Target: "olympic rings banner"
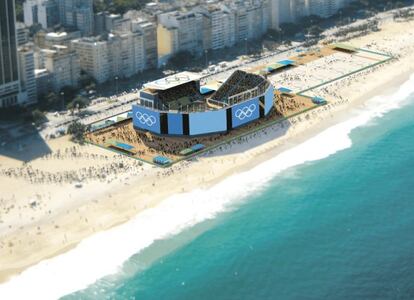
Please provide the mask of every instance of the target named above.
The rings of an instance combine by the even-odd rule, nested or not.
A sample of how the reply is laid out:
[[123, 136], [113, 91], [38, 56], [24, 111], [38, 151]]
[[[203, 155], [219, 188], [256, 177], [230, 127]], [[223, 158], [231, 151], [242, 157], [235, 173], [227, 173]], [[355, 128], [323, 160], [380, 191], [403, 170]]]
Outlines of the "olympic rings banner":
[[259, 106], [259, 102], [258, 98], [254, 98], [254, 99], [238, 104], [232, 107], [232, 122], [233, 128], [235, 128], [245, 124], [254, 120], [258, 119], [260, 115]]
[[134, 127], [151, 131], [159, 134], [161, 133], [160, 118], [160, 114], [159, 112], [150, 110], [140, 106], [134, 105], [132, 106], [133, 110], [133, 123]]

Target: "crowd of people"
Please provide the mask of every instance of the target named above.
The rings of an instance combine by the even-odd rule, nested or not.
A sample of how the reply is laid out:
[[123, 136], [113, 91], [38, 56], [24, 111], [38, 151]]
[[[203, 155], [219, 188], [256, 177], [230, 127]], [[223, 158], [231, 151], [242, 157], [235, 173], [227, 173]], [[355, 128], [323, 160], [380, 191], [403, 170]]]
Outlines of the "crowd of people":
[[221, 102], [227, 102], [229, 97], [236, 95], [245, 91], [247, 91], [262, 85], [266, 83], [266, 80], [262, 76], [251, 73], [245, 72], [240, 70], [236, 70], [220, 87], [211, 97], [213, 100]]
[[[305, 65], [293, 69], [288, 72], [283, 72], [271, 78], [271, 79], [276, 85], [280, 82], [283, 82], [283, 85], [295, 91], [300, 91], [321, 84], [330, 80], [331, 79], [345, 75], [357, 69], [359, 69], [370, 66], [377, 61], [367, 58], [361, 56], [363, 55], [352, 55], [339, 52], [310, 62]], [[378, 61], [384, 57], [378, 57]], [[326, 75], [329, 75], [328, 79]]]
[[212, 144], [219, 139], [221, 135], [214, 135], [202, 137], [190, 137], [174, 138], [155, 135], [135, 130], [131, 122], [123, 122], [116, 125], [115, 131], [113, 127], [88, 134], [88, 139], [95, 144], [104, 145], [111, 140], [121, 141], [127, 143], [132, 146], [134, 146], [134, 152], [137, 157], [148, 159], [158, 155], [174, 158], [178, 157], [180, 152], [184, 149], [188, 148], [197, 144], [203, 144], [207, 145]]
[[74, 183], [86, 182], [90, 180], [96, 180], [107, 181], [112, 177], [123, 173], [126, 171], [138, 171], [142, 169], [142, 162], [132, 160], [128, 160], [124, 155], [116, 155], [115, 160], [106, 155], [100, 155], [86, 152], [80, 148], [88, 146], [74, 146], [60, 151], [60, 150], [44, 156], [40, 158], [46, 164], [56, 161], [67, 160], [77, 160], [82, 159], [88, 161], [97, 162], [90, 166], [63, 171], [47, 171], [40, 168], [33, 167], [32, 164], [24, 163], [19, 167], [9, 168], [0, 168], [0, 176], [18, 179], [22, 179], [33, 184], [38, 184], [51, 183], [55, 184]]
[[189, 103], [196, 101], [202, 98], [200, 91], [198, 90], [196, 82], [192, 80], [192, 82], [187, 83], [165, 90], [158, 90], [158, 98], [162, 105], [168, 108], [170, 106], [174, 104], [179, 105], [178, 101], [181, 99], [187, 98]]
[[[300, 111], [305, 109], [307, 106], [305, 102], [300, 100], [297, 96], [291, 95], [286, 95], [282, 94], [278, 97], [278, 101], [276, 101], [276, 107], [275, 111], [278, 116], [282, 116], [285, 117], [290, 115], [296, 112], [300, 112]], [[307, 101], [310, 102], [309, 98]]]

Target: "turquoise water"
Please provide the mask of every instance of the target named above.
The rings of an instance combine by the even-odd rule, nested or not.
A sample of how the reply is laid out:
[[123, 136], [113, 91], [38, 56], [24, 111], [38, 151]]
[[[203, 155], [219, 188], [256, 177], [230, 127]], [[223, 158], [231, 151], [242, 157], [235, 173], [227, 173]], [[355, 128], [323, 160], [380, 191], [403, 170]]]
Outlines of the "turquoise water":
[[323, 160], [307, 163], [284, 172], [270, 181], [264, 188], [250, 196], [233, 210], [221, 214], [213, 220], [206, 221], [166, 240], [156, 242], [147, 249], [131, 258], [118, 273], [100, 280], [86, 289], [64, 297], [64, 299], [414, 299], [414, 103], [372, 121], [369, 125], [355, 129], [351, 132], [352, 147], [334, 154]]

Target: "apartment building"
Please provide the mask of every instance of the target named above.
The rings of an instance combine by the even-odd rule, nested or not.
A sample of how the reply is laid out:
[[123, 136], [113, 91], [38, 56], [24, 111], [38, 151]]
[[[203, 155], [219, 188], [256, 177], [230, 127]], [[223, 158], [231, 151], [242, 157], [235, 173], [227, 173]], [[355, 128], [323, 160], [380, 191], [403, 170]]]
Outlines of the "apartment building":
[[79, 86], [80, 74], [80, 63], [79, 56], [76, 52], [71, 50], [67, 46], [55, 45], [50, 49], [42, 49], [39, 54], [41, 54], [39, 58], [40, 62], [38, 69], [46, 69], [51, 75], [50, 81], [51, 85], [51, 89], [55, 92], [59, 92], [63, 87], [67, 86], [71, 86], [75, 87]]
[[236, 36], [235, 15], [234, 10], [232, 10], [228, 7], [224, 5], [218, 5], [214, 6], [210, 6], [208, 9], [211, 21], [211, 49], [215, 50], [227, 47], [230, 47], [234, 45], [236, 41]]
[[140, 32], [143, 36], [145, 54], [144, 58], [145, 62], [145, 69], [156, 68], [158, 67], [158, 50], [157, 31], [157, 27], [155, 23], [144, 19], [139, 18], [137, 19], [130, 19], [131, 25], [130, 30], [134, 33]]
[[88, 36], [93, 34], [94, 30], [93, 0], [58, 0], [59, 15], [61, 24], [67, 27], [71, 27], [76, 28], [81, 32], [83, 36]]
[[109, 34], [106, 40], [98, 37], [84, 38], [72, 41], [72, 46], [79, 55], [81, 68], [83, 70], [95, 79], [98, 83], [102, 83], [116, 77], [129, 77], [144, 70], [145, 66], [145, 46], [143, 33], [138, 32], [115, 32]]
[[44, 39], [43, 48], [51, 48], [55, 45], [58, 45], [70, 47], [71, 46], [71, 42], [74, 38], [75, 39], [82, 37], [80, 31], [74, 31], [72, 32], [50, 32], [45, 34]]
[[202, 35], [198, 32], [202, 16], [194, 12], [180, 12], [177, 11], [158, 15], [157, 39], [158, 49], [158, 56], [161, 61], [180, 51], [188, 51], [194, 54], [202, 51]]
[[106, 40], [102, 40], [98, 37], [85, 37], [85, 38], [74, 40], [72, 42], [72, 46], [73, 48], [79, 56], [81, 69], [91, 76], [99, 83], [105, 82], [110, 78], [111, 74], [109, 59], [108, 43]]
[[16, 25], [17, 43], [17, 47], [22, 46], [27, 43], [28, 43], [29, 39], [29, 30], [25, 25], [24, 23], [18, 22], [17, 21]]
[[[324, 18], [329, 17], [335, 14], [338, 10], [346, 5], [351, 1], [348, 0], [271, 0], [271, 18], [278, 18], [279, 23], [291, 23], [299, 21], [302, 18], [307, 16], [314, 15]], [[273, 25], [270, 27], [273, 28]]]
[[109, 59], [111, 66], [111, 71], [113, 76], [123, 77], [127, 78], [133, 76], [133, 75], [143, 71], [145, 66], [145, 56], [143, 35], [139, 32], [131, 33], [133, 32], [119, 32], [121, 33], [110, 34], [108, 39], [109, 51], [112, 55]]
[[24, 93], [25, 103], [23, 104], [32, 104], [37, 102], [37, 89], [35, 75], [35, 69], [34, 52], [31, 46], [27, 45], [26, 46], [19, 48], [18, 52], [20, 75], [21, 93]]
[[59, 22], [59, 15], [57, 14], [58, 6], [56, 0], [26, 0], [23, 4], [24, 22], [26, 26], [31, 26], [34, 24], [40, 24], [44, 28], [51, 28]]

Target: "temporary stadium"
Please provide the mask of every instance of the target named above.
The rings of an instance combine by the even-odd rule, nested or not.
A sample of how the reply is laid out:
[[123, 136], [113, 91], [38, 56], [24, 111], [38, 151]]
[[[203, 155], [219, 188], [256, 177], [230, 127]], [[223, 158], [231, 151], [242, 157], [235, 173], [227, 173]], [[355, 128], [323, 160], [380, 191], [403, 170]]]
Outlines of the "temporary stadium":
[[224, 83], [200, 86], [201, 75], [195, 73], [187, 72], [180, 73], [145, 84], [143, 88], [139, 93], [139, 100], [132, 108], [133, 125], [136, 130], [142, 130], [160, 135], [183, 136], [195, 136], [226, 132], [244, 125], [268, 115], [274, 106], [274, 87], [263, 75], [236, 70]]

